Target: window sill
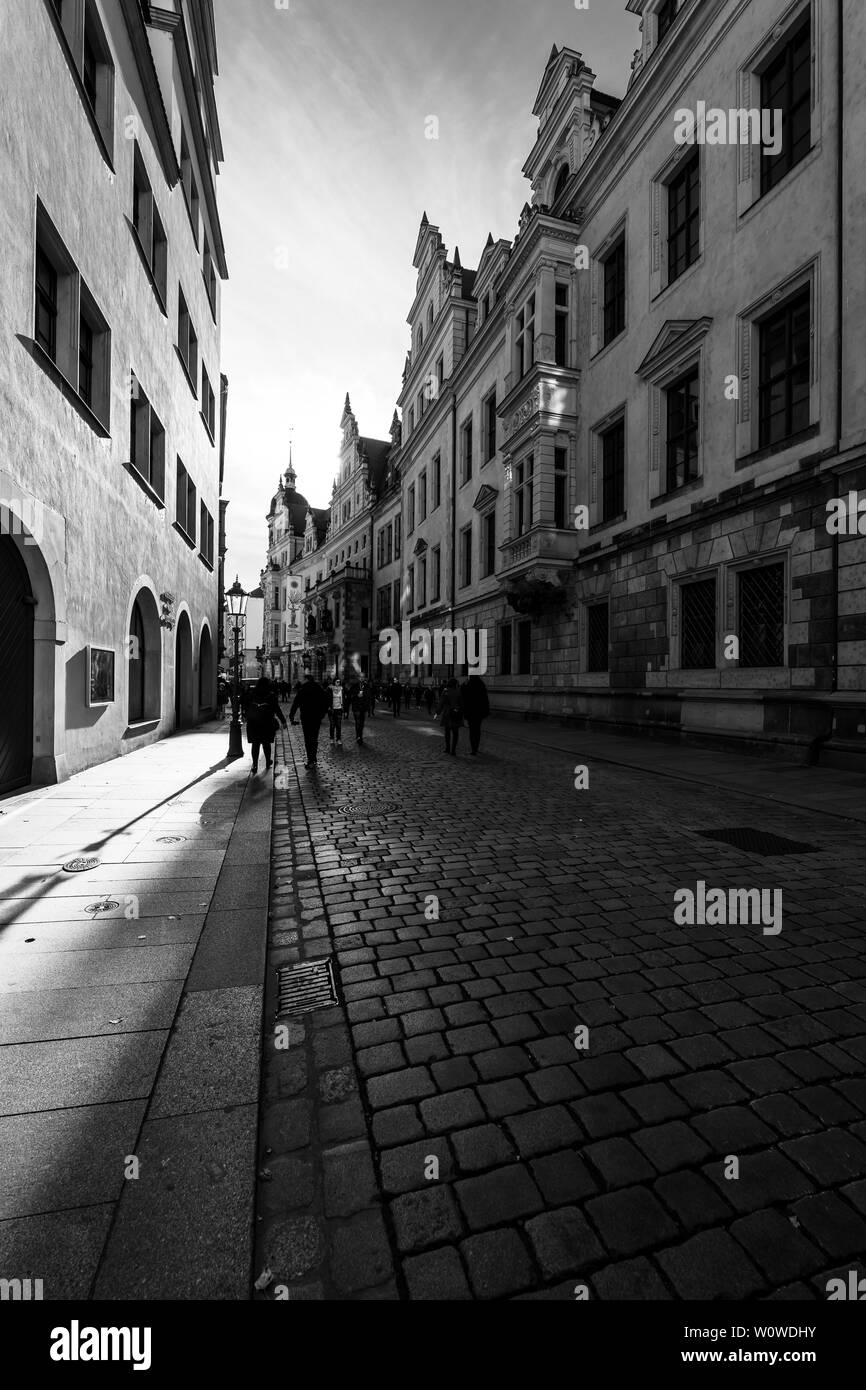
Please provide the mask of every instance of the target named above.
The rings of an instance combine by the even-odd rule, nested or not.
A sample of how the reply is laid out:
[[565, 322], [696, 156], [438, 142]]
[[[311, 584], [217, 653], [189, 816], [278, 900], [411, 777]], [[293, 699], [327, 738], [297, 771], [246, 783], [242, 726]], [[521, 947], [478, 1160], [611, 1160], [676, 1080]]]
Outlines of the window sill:
[[181, 525], [176, 521], [172, 523], [172, 525], [188, 548], [195, 549], [195, 541]]
[[198, 394], [196, 384], [192, 377], [188, 365], [176, 343], [174, 349], [177, 357], [189, 386], [194, 399], [198, 401]]
[[776, 186], [764, 192], [756, 192], [748, 206], [743, 208], [739, 215], [738, 222], [738, 231], [747, 224], [751, 215], [768, 206], [774, 198], [792, 186], [792, 180], [795, 175], [802, 173], [821, 155], [821, 144], [820, 139], [785, 176]]
[[701, 267], [704, 261], [703, 249], [696, 260], [678, 275], [675, 279], [667, 281], [652, 298], [652, 304], [656, 305], [668, 293], [681, 285]]
[[196, 224], [187, 194], [185, 185], [181, 181], [181, 186], [183, 193], [183, 200], [187, 213], [196, 251], [200, 249], [198, 228]]
[[820, 423], [815, 423], [807, 428], [775, 444], [754, 451], [741, 457], [735, 461], [735, 472], [757, 464], [769, 458], [774, 457], [817, 437], [820, 432]]
[[163, 499], [143, 476], [132, 462], [127, 461], [123, 461], [123, 466], [130, 474], [138, 485], [149, 499], [156, 505], [159, 510], [165, 510], [165, 504]]
[[165, 298], [160, 289], [137, 231], [131, 219], [126, 217], [126, 221], [149, 282], [163, 317], [168, 317]]
[[592, 535], [607, 530], [620, 524], [626, 521], [627, 517], [627, 512], [623, 512], [613, 517], [601, 521], [590, 527], [587, 534]]
[[209, 572], [213, 572], [214, 568], [213, 562], [206, 557], [203, 553], [199, 552], [198, 558], [204, 566]]
[[19, 335], [19, 340], [25, 344], [34, 360], [59, 390], [63, 396], [95, 434], [104, 439], [110, 439], [110, 431], [60, 370], [53, 360], [35, 340]]
[[129, 725], [123, 735], [123, 739], [133, 739], [147, 734], [156, 730], [159, 726], [161, 716], [160, 716], [137, 722]]
[[656, 497], [651, 499], [650, 504], [651, 508], [674, 502], [680, 498], [698, 490], [704, 485], [704, 476], [700, 476], [677, 488], [673, 489], [660, 494]]
[[204, 284], [206, 297], [214, 324], [217, 325], [217, 315], [215, 299], [211, 299], [210, 291], [208, 285], [207, 278], [202, 270], [202, 279]]
[[215, 446], [215, 435], [203, 411], [200, 411], [200, 417], [204, 426], [212, 446]]
[[598, 347], [595, 352], [590, 357], [590, 363], [594, 364], [609, 351], [623, 340], [627, 334], [627, 325], [613, 337]]

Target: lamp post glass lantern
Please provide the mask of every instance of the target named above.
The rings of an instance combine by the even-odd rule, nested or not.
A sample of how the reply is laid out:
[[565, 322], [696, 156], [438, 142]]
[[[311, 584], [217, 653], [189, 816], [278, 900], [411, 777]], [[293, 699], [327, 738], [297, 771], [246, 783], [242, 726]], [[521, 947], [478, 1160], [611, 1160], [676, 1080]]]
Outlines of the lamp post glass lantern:
[[232, 715], [228, 755], [230, 759], [243, 757], [242, 732], [240, 722], [240, 663], [239, 654], [240, 636], [244, 625], [247, 602], [249, 595], [243, 590], [237, 575], [234, 584], [226, 593], [226, 600], [229, 614], [231, 618], [234, 638], [234, 676], [232, 688]]

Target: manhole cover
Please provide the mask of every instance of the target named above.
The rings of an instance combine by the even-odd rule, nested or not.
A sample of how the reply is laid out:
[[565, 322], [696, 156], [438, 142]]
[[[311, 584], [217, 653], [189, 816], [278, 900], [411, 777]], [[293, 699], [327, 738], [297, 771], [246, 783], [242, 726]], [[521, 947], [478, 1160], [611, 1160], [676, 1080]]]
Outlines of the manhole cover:
[[105, 912], [113, 911], [119, 908], [120, 905], [118, 901], [107, 899], [88, 905], [84, 909], [86, 913], [96, 915]]
[[777, 856], [819, 852], [819, 847], [808, 843], [797, 841], [748, 827], [739, 827], [720, 830], [696, 832], [700, 837], [722, 842], [742, 851], [763, 856]]
[[71, 873], [83, 872], [94, 868], [98, 866], [100, 862], [98, 858], [91, 858], [79, 857], [71, 860], [63, 865], [63, 870]]
[[397, 803], [353, 803], [325, 809], [329, 809], [341, 815], [352, 815], [367, 816], [392, 814], [400, 809]]
[[171, 835], [167, 836], [157, 837], [156, 843], [167, 844], [173, 844], [186, 841], [187, 837], [180, 835]]
[[278, 968], [278, 999], [277, 1016], [301, 1014], [335, 1004], [337, 1000], [331, 961], [327, 959]]

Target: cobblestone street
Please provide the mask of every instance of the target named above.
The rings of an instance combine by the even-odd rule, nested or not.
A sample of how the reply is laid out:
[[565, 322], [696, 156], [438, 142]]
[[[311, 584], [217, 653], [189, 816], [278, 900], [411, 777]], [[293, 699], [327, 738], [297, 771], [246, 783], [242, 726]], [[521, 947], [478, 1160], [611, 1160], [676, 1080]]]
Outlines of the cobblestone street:
[[[274, 989], [267, 1000], [258, 1264], [290, 1298], [492, 1299], [534, 1297], [615, 1299], [826, 1298], [827, 1279], [858, 1269], [866, 1246], [866, 1008], [866, 828], [844, 815], [847, 775], [755, 761], [753, 795], [721, 786], [731, 765], [724, 754], [703, 754], [703, 783], [692, 783], [582, 756], [580, 733], [495, 720], [486, 726], [480, 757], [444, 757], [439, 725], [416, 713], [396, 721], [380, 708], [360, 748], [348, 726], [343, 750], [321, 739], [318, 770], [305, 771], [300, 727], [282, 737], [288, 769], [275, 796], [269, 966], [333, 956], [341, 1004], [286, 1020], [282, 1047], [273, 1046]], [[781, 889], [784, 915], [778, 935], [759, 924], [677, 925], [673, 895], [702, 881], [710, 888]], [[749, 852], [704, 836], [739, 826], [795, 841], [786, 855]], [[808, 780], [824, 814], [783, 802]], [[589, 789], [575, 789], [575, 766], [589, 764]]]

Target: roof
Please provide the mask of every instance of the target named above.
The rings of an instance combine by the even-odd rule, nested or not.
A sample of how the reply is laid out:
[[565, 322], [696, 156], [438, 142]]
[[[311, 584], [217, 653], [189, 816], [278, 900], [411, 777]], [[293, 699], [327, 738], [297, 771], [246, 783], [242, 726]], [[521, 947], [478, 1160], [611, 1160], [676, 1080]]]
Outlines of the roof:
[[271, 500], [269, 515], [273, 515], [282, 507], [288, 508], [290, 525], [295, 534], [303, 536], [306, 525], [306, 515], [310, 508], [307, 499], [294, 489], [288, 490], [282, 488]]
[[369, 485], [374, 492], [378, 492], [386, 476], [388, 457], [393, 446], [391, 439], [387, 441], [361, 437], [360, 443], [367, 461], [367, 466]]

